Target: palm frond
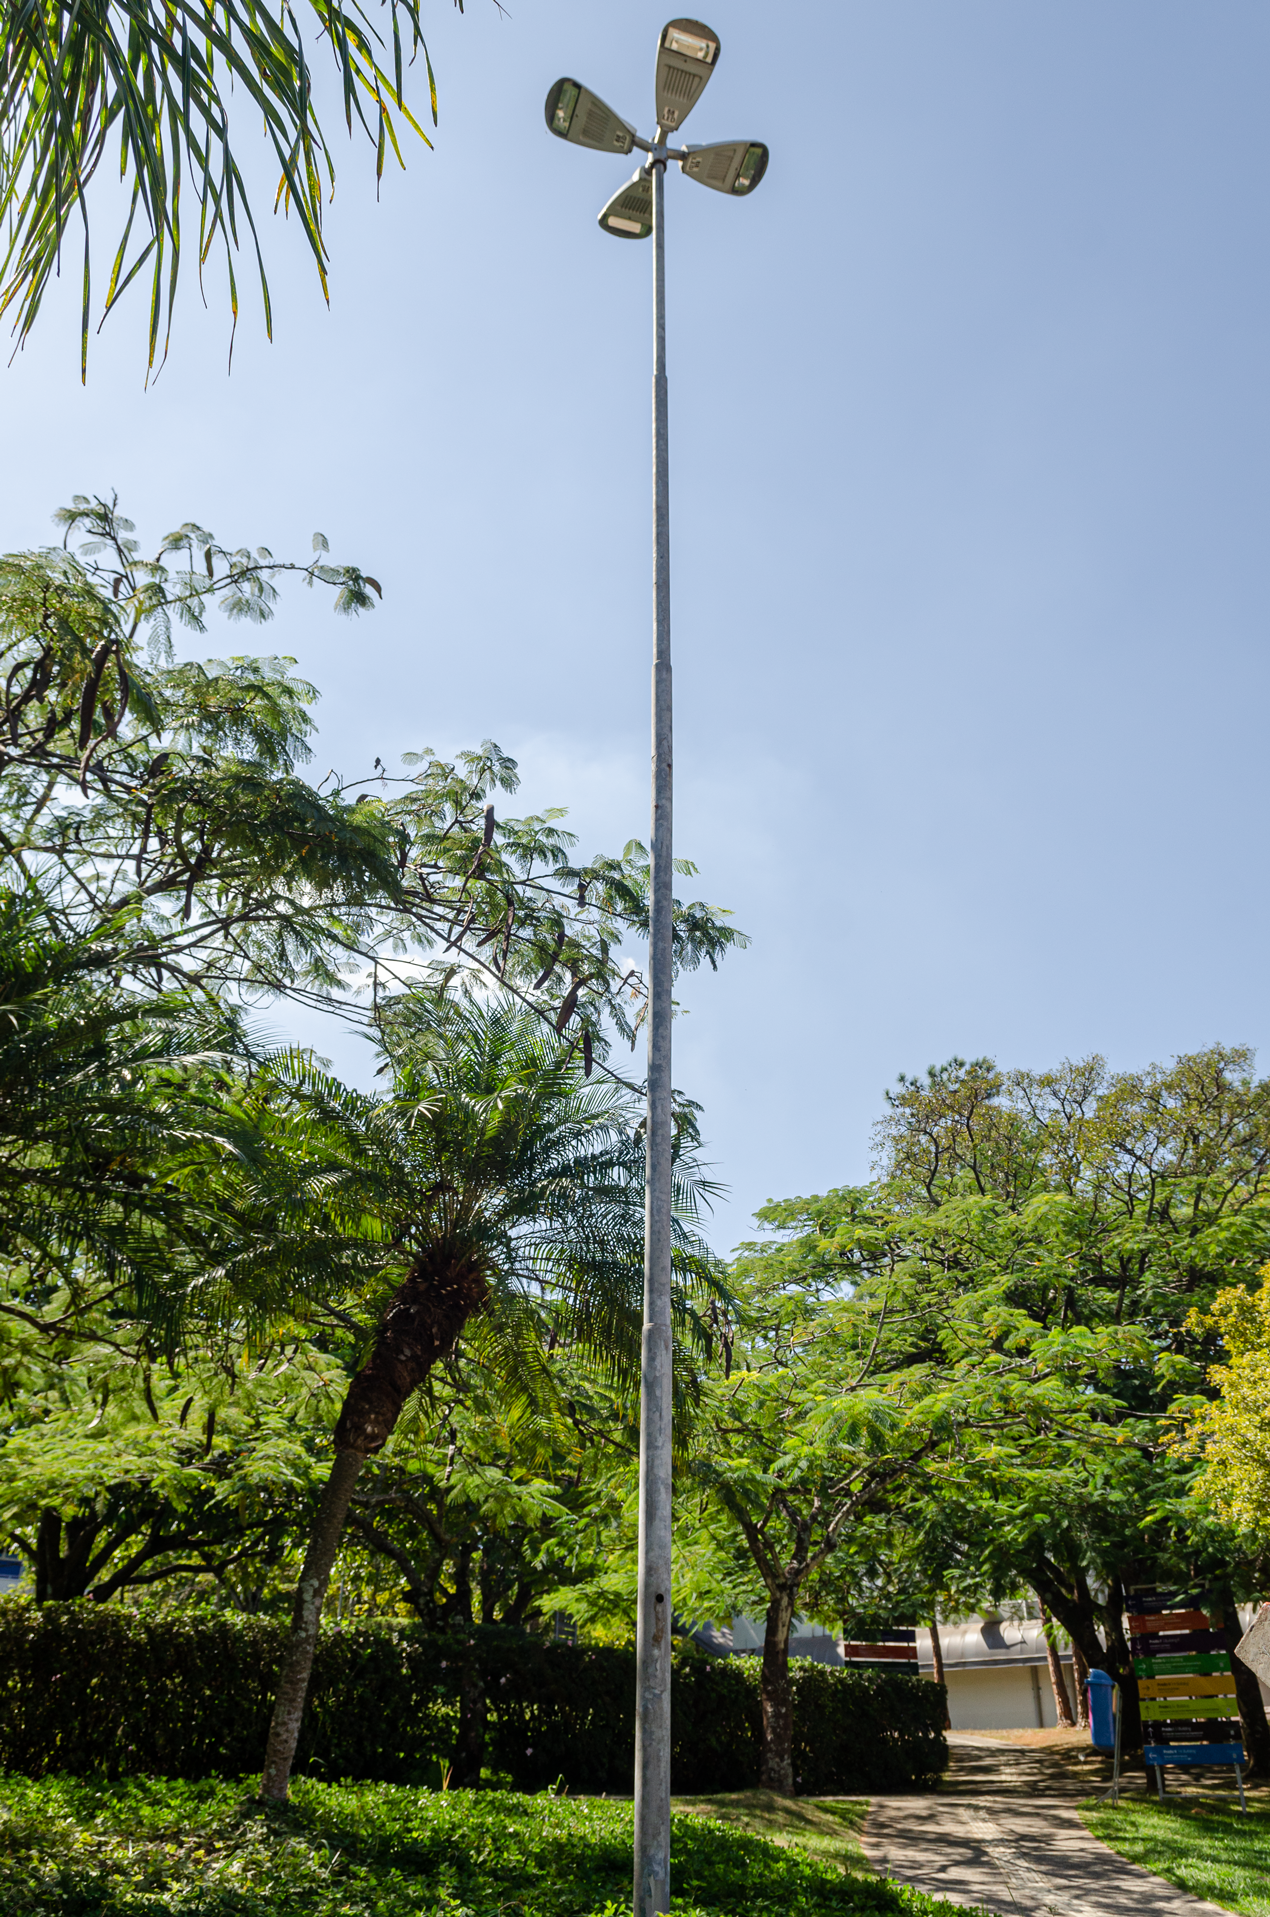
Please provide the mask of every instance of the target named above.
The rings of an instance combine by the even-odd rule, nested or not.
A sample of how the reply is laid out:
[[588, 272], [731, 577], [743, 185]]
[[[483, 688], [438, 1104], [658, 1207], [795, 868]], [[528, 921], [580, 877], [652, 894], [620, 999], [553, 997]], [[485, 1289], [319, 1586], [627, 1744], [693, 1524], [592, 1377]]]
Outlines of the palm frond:
[[[312, 78], [297, 16], [288, 5], [274, 13], [252, 0], [82, 0], [68, 8], [52, 0], [15, 0], [6, 10], [5, 62], [0, 83], [0, 205], [10, 233], [0, 273], [0, 312], [12, 308], [19, 342], [29, 334], [76, 219], [83, 234], [82, 360], [85, 371], [92, 306], [88, 190], [103, 158], [115, 148], [122, 180], [131, 187], [127, 216], [107, 284], [103, 319], [144, 266], [149, 266], [148, 364], [166, 350], [182, 254], [181, 192], [185, 181], [196, 199], [198, 276], [215, 245], [225, 253], [235, 322], [238, 302], [232, 258], [245, 240], [251, 247], [270, 331], [268, 284], [255, 219], [231, 134], [231, 101], [237, 98], [260, 124], [278, 170], [277, 203], [295, 212], [326, 296], [327, 254], [322, 232], [323, 202], [334, 181], [333, 160], [314, 105]], [[408, 105], [403, 87], [403, 28], [411, 60], [424, 45], [419, 0], [390, 0], [386, 36], [356, 0], [310, 0], [320, 35], [329, 41], [340, 81], [343, 116], [351, 133], [355, 122], [374, 146], [378, 179], [388, 145], [401, 160], [394, 114], [430, 144]]]

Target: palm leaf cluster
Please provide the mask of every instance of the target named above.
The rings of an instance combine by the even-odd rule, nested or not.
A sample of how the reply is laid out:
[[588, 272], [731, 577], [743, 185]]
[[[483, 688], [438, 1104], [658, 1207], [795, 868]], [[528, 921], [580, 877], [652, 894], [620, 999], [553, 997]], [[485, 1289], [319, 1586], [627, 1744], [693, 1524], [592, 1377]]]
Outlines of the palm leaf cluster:
[[[506, 999], [423, 993], [401, 995], [380, 1008], [380, 1030], [392, 1091], [381, 1097], [346, 1086], [300, 1052], [274, 1058], [254, 1079], [245, 1103], [266, 1147], [235, 1176], [263, 1179], [257, 1211], [264, 1216], [282, 1188], [271, 1151], [271, 1132], [289, 1155], [296, 1228], [307, 1218], [313, 1242], [335, 1247], [311, 1222], [320, 1217], [355, 1245], [378, 1244], [379, 1272], [374, 1282], [345, 1286], [344, 1304], [356, 1299], [360, 1322], [376, 1323], [400, 1285], [435, 1286], [457, 1271], [474, 1274], [483, 1359], [513, 1396], [552, 1395], [544, 1358], [546, 1343], [562, 1340], [598, 1363], [615, 1383], [638, 1376], [642, 1315], [644, 1232], [643, 1102], [614, 1079], [585, 1077], [574, 1046]], [[701, 1206], [712, 1190], [695, 1157], [695, 1134], [682, 1124], [675, 1179], [676, 1327], [681, 1340], [709, 1343], [708, 1301], [717, 1283], [715, 1262], [697, 1228]], [[237, 1260], [225, 1304], [251, 1293]]]
[[36, 1300], [61, 1297], [52, 1321], [122, 1297], [172, 1289], [180, 1268], [202, 1262], [215, 1235], [214, 1213], [179, 1185], [178, 1167], [196, 1157], [218, 1162], [238, 1148], [222, 1091], [229, 1063], [242, 1049], [242, 1034], [232, 1014], [195, 1008], [176, 994], [139, 998], [102, 985], [91, 941], [68, 945], [49, 932], [36, 894], [0, 893], [0, 1255], [9, 1277], [3, 1311], [25, 1317]]
[[[102, 318], [143, 272], [149, 287], [148, 364], [166, 347], [182, 256], [182, 187], [188, 182], [196, 208], [195, 242], [200, 273], [214, 247], [224, 253], [233, 321], [239, 312], [234, 256], [245, 239], [255, 256], [267, 329], [271, 330], [270, 295], [255, 219], [233, 135], [243, 112], [262, 126], [277, 173], [276, 200], [295, 212], [326, 292], [327, 255], [322, 232], [323, 198], [335, 181], [330, 149], [318, 115], [300, 20], [290, 5], [274, 11], [251, 0], [76, 0], [9, 0], [0, 95], [0, 203], [9, 231], [0, 274], [0, 311], [12, 308], [19, 340], [30, 332], [75, 222], [82, 230], [81, 356], [84, 375], [93, 302], [88, 191], [103, 160], [116, 160], [127, 196], [124, 223], [107, 281]], [[435, 125], [435, 84], [423, 37], [418, 0], [388, 0], [385, 28], [357, 1], [310, 0], [314, 25], [334, 54], [346, 126], [357, 123], [374, 145], [378, 179], [389, 147], [401, 159], [394, 114], [427, 139], [405, 100], [405, 67], [422, 49]]]

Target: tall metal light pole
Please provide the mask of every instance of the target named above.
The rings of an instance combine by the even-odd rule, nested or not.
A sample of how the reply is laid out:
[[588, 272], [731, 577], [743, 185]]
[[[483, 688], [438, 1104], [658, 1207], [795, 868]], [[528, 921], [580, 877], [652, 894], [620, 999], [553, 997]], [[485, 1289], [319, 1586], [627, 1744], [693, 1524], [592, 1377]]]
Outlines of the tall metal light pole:
[[691, 180], [738, 197], [755, 190], [767, 166], [768, 149], [756, 141], [734, 141], [698, 148], [672, 148], [667, 141], [695, 104], [718, 63], [719, 36], [697, 20], [675, 19], [659, 35], [656, 69], [656, 133], [649, 143], [577, 80], [561, 79], [550, 91], [545, 106], [548, 129], [569, 142], [608, 152], [645, 151], [649, 162], [606, 204], [599, 217], [601, 228], [619, 238], [653, 238], [653, 565], [654, 605], [645, 1266], [641, 1393], [634, 1878], [634, 1917], [659, 1917], [670, 1908], [670, 1746], [672, 1483], [672, 1200], [673, 756], [670, 627], [670, 537], [665, 285], [665, 172], [672, 159]]

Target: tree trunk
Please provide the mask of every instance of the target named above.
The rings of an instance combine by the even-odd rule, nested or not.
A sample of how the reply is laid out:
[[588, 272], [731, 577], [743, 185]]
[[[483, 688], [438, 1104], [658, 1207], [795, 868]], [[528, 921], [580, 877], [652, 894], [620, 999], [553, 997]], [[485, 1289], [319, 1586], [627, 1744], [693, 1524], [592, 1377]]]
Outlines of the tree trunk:
[[[94, 1555], [94, 1548], [104, 1527], [94, 1514], [76, 1513], [64, 1521], [59, 1510], [50, 1508], [42, 1511], [36, 1541], [36, 1603], [67, 1601], [88, 1595], [93, 1575], [99, 1564]], [[135, 1524], [122, 1531], [123, 1542], [141, 1527]], [[107, 1560], [111, 1554], [107, 1549], [100, 1557]]]
[[292, 1622], [273, 1712], [261, 1785], [261, 1797], [267, 1800], [286, 1801], [317, 1640], [321, 1610], [356, 1479], [364, 1459], [356, 1452], [345, 1449], [336, 1452], [310, 1536], [296, 1593]]
[[285, 1802], [299, 1736], [324, 1598], [358, 1472], [364, 1459], [380, 1450], [391, 1434], [406, 1398], [425, 1380], [436, 1361], [451, 1349], [471, 1314], [484, 1303], [488, 1289], [481, 1265], [469, 1259], [437, 1271], [416, 1267], [398, 1289], [386, 1309], [370, 1358], [353, 1378], [332, 1438], [336, 1454], [308, 1543], [270, 1729], [261, 1785], [262, 1799]]
[[[1113, 1581], [1106, 1605], [1095, 1607], [1083, 1573], [1074, 1573], [1075, 1593], [1067, 1589], [1048, 1561], [1041, 1560], [1032, 1567], [1028, 1581], [1066, 1631], [1083, 1656], [1087, 1669], [1105, 1670], [1120, 1687], [1122, 1720], [1122, 1748], [1127, 1752], [1141, 1749], [1142, 1736], [1136, 1676], [1123, 1625], [1123, 1591], [1119, 1578]], [[1104, 1648], [1094, 1627], [1095, 1608], [1102, 1611], [1109, 1644]]]
[[469, 1657], [464, 1662], [460, 1678], [460, 1712], [452, 1769], [451, 1784], [457, 1788], [479, 1788], [484, 1758], [487, 1722], [487, 1704], [484, 1674], [481, 1665], [479, 1647], [472, 1647]]
[[794, 1795], [792, 1759], [793, 1716], [788, 1654], [790, 1633], [794, 1612], [794, 1592], [783, 1587], [770, 1601], [766, 1617], [761, 1684], [762, 1742], [760, 1787], [787, 1796]]
[[1058, 1651], [1053, 1621], [1047, 1606], [1041, 1601], [1040, 1606], [1050, 1679], [1054, 1697], [1058, 1725], [1074, 1729], [1075, 1722]]
[[1089, 1710], [1087, 1685], [1089, 1673], [1089, 1667], [1079, 1646], [1073, 1641], [1072, 1648], [1073, 1670], [1073, 1683], [1076, 1694], [1076, 1714], [1078, 1726], [1083, 1729], [1089, 1729]]
[[945, 1702], [944, 1725], [945, 1730], [951, 1729], [951, 1722], [947, 1699], [946, 1679], [942, 1653], [942, 1648], [936, 1612], [932, 1611], [930, 1627], [934, 1682], [944, 1688]]
[[1242, 1633], [1232, 1588], [1228, 1580], [1213, 1586], [1214, 1608], [1219, 1614], [1230, 1651], [1238, 1711], [1244, 1745], [1251, 1775], [1260, 1781], [1270, 1775], [1270, 1732], [1257, 1676], [1232, 1653]]
[[1143, 1739], [1137, 1680], [1131, 1649], [1124, 1628], [1124, 1592], [1121, 1578], [1112, 1579], [1104, 1610], [1108, 1634], [1107, 1668], [1120, 1687], [1119, 1707], [1122, 1719], [1121, 1739], [1123, 1751], [1141, 1751]]

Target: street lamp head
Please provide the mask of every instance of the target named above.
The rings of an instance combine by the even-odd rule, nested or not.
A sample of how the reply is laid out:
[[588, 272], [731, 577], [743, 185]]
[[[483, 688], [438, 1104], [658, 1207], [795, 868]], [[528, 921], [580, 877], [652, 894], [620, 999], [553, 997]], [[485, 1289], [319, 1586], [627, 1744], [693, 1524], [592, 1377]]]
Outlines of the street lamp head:
[[670, 132], [679, 128], [695, 104], [717, 65], [720, 43], [717, 34], [701, 22], [689, 19], [675, 19], [664, 28], [659, 40], [656, 67], [655, 94], [657, 125]]
[[768, 165], [769, 151], [765, 144], [749, 141], [734, 141], [687, 148], [680, 167], [686, 177], [713, 189], [736, 196], [751, 193], [761, 181]]
[[574, 79], [562, 77], [549, 91], [545, 104], [546, 123], [552, 133], [567, 141], [600, 151], [627, 154], [633, 150], [635, 130], [592, 92]]
[[653, 208], [652, 183], [648, 173], [642, 168], [611, 198], [599, 215], [599, 224], [604, 231], [621, 238], [640, 239], [650, 236], [653, 228]]

